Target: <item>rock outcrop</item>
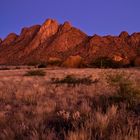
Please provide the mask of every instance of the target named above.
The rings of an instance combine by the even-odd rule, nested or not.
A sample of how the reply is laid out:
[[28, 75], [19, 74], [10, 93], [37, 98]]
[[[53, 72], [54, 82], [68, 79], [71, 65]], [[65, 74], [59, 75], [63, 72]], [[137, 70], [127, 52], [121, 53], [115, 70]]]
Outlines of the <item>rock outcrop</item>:
[[134, 66], [139, 67], [140, 67], [140, 56], [136, 57], [136, 58], [134, 62]]
[[53, 66], [53, 65], [58, 66], [60, 66], [62, 64], [62, 60], [60, 58], [54, 57], [50, 57], [47, 62], [47, 64]]
[[0, 45], [2, 43], [2, 39], [0, 37]]
[[128, 32], [124, 31], [120, 33], [119, 37], [123, 39], [125, 39], [129, 37], [129, 36]]
[[77, 55], [75, 56], [71, 56], [66, 59], [62, 65], [63, 66], [65, 67], [78, 68], [82, 66], [82, 62], [83, 60], [81, 56]]
[[97, 36], [99, 35], [89, 36], [83, 32], [76, 28], [71, 25], [68, 21], [63, 24], [59, 24], [56, 20], [48, 19], [41, 25], [37, 25], [30, 27], [26, 27], [22, 29], [20, 35], [17, 35], [14, 33], [9, 34], [3, 41], [0, 38], [0, 64], [4, 64], [17, 65], [33, 63], [49, 62], [49, 58], [57, 58], [57, 60], [61, 60], [61, 63], [67, 67], [79, 67], [81, 60], [88, 65], [91, 61], [100, 57], [104, 58], [108, 57], [110, 59], [117, 62], [121, 62], [122, 65], [130, 65], [133, 61], [135, 66], [139, 66], [140, 48], [140, 33], [134, 33], [130, 36], [126, 31], [121, 32], [119, 36], [110, 36], [112, 35], [104, 36]]
[[2, 46], [10, 47], [10, 44], [11, 46], [14, 42], [18, 37], [19, 36], [14, 33], [10, 33], [3, 41], [1, 45]]

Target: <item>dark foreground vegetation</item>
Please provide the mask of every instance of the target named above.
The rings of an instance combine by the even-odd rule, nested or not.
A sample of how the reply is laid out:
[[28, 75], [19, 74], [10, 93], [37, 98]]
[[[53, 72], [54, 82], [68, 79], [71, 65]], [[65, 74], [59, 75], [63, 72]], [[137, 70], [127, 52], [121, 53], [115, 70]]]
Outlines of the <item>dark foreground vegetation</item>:
[[27, 72], [24, 76], [45, 76], [45, 71], [41, 70], [31, 70]]
[[[37, 84], [34, 85], [37, 90], [32, 90], [33, 86], [30, 81], [26, 83], [22, 89], [19, 85], [14, 84], [8, 84], [1, 86], [0, 99], [0, 140], [140, 140], [140, 91], [138, 85], [134, 85], [130, 79], [130, 75], [123, 73], [117, 73], [113, 74], [107, 73], [105, 76], [106, 83], [109, 87], [109, 91], [102, 90], [102, 92], [98, 93], [98, 90], [102, 89], [101, 85], [99, 86], [100, 79], [96, 80], [92, 80], [91, 77], [80, 78], [69, 75], [63, 78], [54, 78], [49, 82], [45, 82], [38, 86]], [[28, 76], [44, 76], [44, 72], [40, 71], [29, 71], [27, 74]], [[73, 83], [76, 86], [68, 86]], [[94, 85], [96, 90], [92, 90]], [[31, 78], [33, 77], [26, 77]]]

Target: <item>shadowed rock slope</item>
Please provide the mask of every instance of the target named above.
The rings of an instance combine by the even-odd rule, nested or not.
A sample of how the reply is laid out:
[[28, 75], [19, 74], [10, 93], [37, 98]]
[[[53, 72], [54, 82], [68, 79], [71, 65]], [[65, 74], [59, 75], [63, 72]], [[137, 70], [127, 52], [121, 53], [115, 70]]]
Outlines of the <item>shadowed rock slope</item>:
[[97, 36], [99, 35], [89, 36], [78, 29], [72, 26], [68, 21], [63, 24], [59, 24], [56, 20], [51, 19], [47, 19], [42, 25], [36, 25], [31, 27], [27, 27], [22, 29], [20, 35], [16, 35], [15, 33], [10, 33], [4, 40], [0, 39], [0, 64], [14, 65], [29, 64], [47, 63], [49, 59], [56, 58], [62, 61], [63, 65], [67, 59], [71, 57], [73, 58], [79, 56], [84, 64], [84, 66], [91, 64], [95, 60], [99, 58], [108, 58], [116, 62], [120, 62], [124, 65], [128, 65], [132, 63], [136, 66], [140, 66], [140, 33], [134, 33], [130, 36], [127, 32], [123, 32], [118, 36]]

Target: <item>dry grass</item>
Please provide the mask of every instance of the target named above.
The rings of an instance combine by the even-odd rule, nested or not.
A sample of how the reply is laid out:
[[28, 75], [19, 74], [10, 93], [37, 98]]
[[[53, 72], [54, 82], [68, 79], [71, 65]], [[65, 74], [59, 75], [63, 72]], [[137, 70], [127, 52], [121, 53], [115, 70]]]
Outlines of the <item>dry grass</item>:
[[[43, 77], [30, 77], [22, 76], [27, 72], [22, 70], [11, 71], [9, 76], [7, 71], [0, 72], [1, 79], [0, 80], [0, 140], [98, 140], [136, 140], [140, 139], [140, 111], [139, 107], [140, 103], [139, 96], [133, 96], [135, 89], [139, 89], [140, 77], [140, 70], [118, 70], [82, 69], [78, 70], [74, 69], [66, 70], [46, 70], [46, 75]], [[75, 75], [82, 78], [91, 75], [91, 79], [94, 81], [96, 79], [101, 79], [97, 82], [89, 85], [83, 84], [78, 84], [75, 86], [67, 86], [67, 83], [61, 84], [52, 84], [51, 78], [59, 78], [63, 79], [66, 75], [76, 74]], [[118, 93], [123, 92], [123, 96], [127, 96], [126, 92], [131, 91], [132, 95], [135, 99], [133, 101], [134, 103], [132, 108], [128, 107], [128, 102], [120, 100], [116, 100], [116, 96]], [[131, 74], [128, 80], [132, 83], [128, 85], [124, 84], [126, 82], [121, 79], [126, 77]], [[124, 71], [124, 75], [120, 78], [117, 77], [117, 75], [120, 71]], [[120, 83], [127, 88], [124, 90], [119, 90], [120, 86]], [[110, 79], [106, 79], [108, 74]], [[116, 79], [111, 79], [115, 77], [116, 75]], [[115, 80], [115, 86], [113, 85]]]

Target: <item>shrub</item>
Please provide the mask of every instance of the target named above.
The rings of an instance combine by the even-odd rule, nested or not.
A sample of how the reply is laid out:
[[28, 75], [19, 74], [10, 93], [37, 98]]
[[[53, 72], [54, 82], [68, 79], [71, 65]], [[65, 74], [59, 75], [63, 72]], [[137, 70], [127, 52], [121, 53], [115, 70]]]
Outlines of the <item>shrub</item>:
[[45, 62], [39, 62], [36, 61], [28, 63], [28, 66], [33, 66], [37, 68], [46, 68], [47, 67], [47, 63]]
[[40, 63], [36, 61], [31, 61], [33, 62], [29, 62], [28, 65], [29, 66], [36, 66]]
[[21, 67], [20, 66], [16, 66], [15, 69], [21, 69]]
[[62, 83], [63, 84], [64, 83], [76, 85], [77, 84], [84, 84], [89, 85], [98, 81], [97, 80], [96, 78], [94, 81], [91, 79], [91, 76], [86, 77], [82, 78], [78, 78], [72, 75], [68, 75], [66, 76], [65, 77], [61, 79], [55, 78], [52, 79], [53, 83]]
[[32, 70], [28, 71], [25, 75], [26, 76], [45, 76], [46, 75], [45, 71], [41, 70]]
[[40, 68], [46, 68], [47, 66], [47, 64], [43, 63], [40, 64], [39, 63], [37, 67]]
[[57, 60], [53, 60], [55, 61], [50, 61], [49, 60], [48, 65], [56, 66], [60, 66], [61, 65], [61, 61]]
[[134, 87], [134, 86], [131, 81], [130, 79], [130, 75], [128, 75], [124, 73], [119, 73], [115, 74], [111, 74], [107, 75], [107, 77], [106, 78], [108, 83], [112, 86], [116, 88], [116, 95], [115, 95], [109, 99], [115, 100], [113, 101], [118, 102], [125, 102], [127, 103], [127, 107], [130, 109], [137, 105], [140, 98], [140, 89], [139, 91], [138, 87]]
[[11, 69], [7, 67], [4, 67], [0, 68], [0, 70], [9, 70]]
[[107, 57], [101, 57], [96, 59], [92, 62], [91, 63], [92, 68], [93, 67], [102, 68], [118, 68], [122, 67], [121, 63], [119, 62], [117, 62]]

